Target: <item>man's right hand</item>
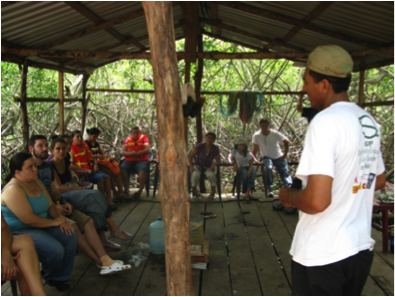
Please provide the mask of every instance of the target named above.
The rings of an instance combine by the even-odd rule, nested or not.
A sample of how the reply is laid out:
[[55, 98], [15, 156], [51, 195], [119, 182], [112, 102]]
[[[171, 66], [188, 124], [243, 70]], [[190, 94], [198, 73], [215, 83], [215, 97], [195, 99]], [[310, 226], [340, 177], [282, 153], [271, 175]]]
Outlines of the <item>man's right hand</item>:
[[56, 207], [60, 213], [64, 216], [69, 215], [69, 211], [67, 207], [63, 205], [59, 205], [61, 204], [57, 205], [56, 206]]
[[234, 171], [237, 172], [239, 168], [236, 162], [233, 166]]

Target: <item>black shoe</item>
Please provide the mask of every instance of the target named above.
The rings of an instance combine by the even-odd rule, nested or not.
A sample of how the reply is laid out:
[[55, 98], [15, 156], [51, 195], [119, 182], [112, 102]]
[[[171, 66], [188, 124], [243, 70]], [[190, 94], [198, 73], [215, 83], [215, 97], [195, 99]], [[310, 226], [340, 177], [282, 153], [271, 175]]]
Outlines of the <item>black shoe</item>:
[[297, 208], [290, 207], [288, 208], [284, 208], [283, 211], [287, 214], [294, 214], [297, 210]]
[[58, 291], [66, 291], [70, 289], [70, 285], [63, 281], [57, 281], [51, 280], [47, 280], [46, 283], [50, 286], [55, 286]]
[[272, 209], [278, 211], [280, 211], [284, 209], [284, 206], [280, 203], [279, 203], [275, 205], [272, 205]]

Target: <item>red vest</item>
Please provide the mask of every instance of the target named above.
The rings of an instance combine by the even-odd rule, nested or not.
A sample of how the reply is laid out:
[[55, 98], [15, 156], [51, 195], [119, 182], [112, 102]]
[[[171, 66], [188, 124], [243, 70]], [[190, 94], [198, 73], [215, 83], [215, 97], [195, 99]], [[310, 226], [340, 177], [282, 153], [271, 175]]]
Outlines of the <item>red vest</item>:
[[[131, 136], [129, 136], [125, 142], [123, 143], [127, 145], [127, 150], [130, 151], [140, 151], [144, 149], [144, 142], [143, 142], [146, 138], [148, 141], [148, 137], [144, 134], [141, 134], [139, 138], [136, 140]], [[125, 161], [139, 162], [142, 161], [149, 161], [149, 154], [145, 154], [138, 157], [125, 157]]]
[[93, 162], [93, 157], [92, 155], [89, 147], [85, 141], [81, 141], [84, 149], [82, 151], [76, 144], [72, 143], [72, 148], [71, 148], [74, 154], [74, 164], [75, 164], [81, 168], [88, 170], [93, 170], [94, 163]]

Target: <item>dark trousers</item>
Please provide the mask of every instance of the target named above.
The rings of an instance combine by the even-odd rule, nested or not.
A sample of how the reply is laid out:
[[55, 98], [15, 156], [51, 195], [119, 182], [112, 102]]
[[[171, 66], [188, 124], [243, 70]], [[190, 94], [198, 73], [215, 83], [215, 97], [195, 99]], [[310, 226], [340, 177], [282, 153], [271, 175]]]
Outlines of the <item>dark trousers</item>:
[[361, 293], [367, 278], [373, 261], [373, 251], [365, 250], [355, 255], [340, 261], [326, 265], [307, 267], [296, 262], [292, 261], [291, 271], [292, 275], [292, 295], [297, 296], [356, 296], [361, 295]]

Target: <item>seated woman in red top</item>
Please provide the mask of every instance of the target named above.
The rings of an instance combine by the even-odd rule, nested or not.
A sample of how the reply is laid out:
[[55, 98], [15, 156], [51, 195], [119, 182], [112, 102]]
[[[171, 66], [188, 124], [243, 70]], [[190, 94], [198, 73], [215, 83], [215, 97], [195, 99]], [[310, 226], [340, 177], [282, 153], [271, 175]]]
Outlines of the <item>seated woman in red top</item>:
[[73, 141], [70, 153], [70, 160], [72, 164], [77, 165], [80, 169], [84, 170], [89, 174], [89, 178], [91, 182], [97, 184], [100, 191], [106, 198], [107, 202], [110, 206], [114, 206], [114, 203], [112, 199], [111, 188], [111, 181], [109, 176], [103, 172], [99, 170], [98, 166], [95, 159], [93, 157], [88, 145], [82, 138], [82, 134], [80, 130], [76, 130], [72, 133]]
[[[149, 157], [150, 149], [150, 143], [148, 137], [140, 131], [139, 127], [134, 127], [131, 132], [131, 136], [129, 136], [122, 146], [121, 154], [125, 157], [124, 161], [121, 165], [121, 169], [125, 170], [128, 174], [125, 181], [124, 180], [124, 185], [128, 185], [129, 177], [130, 173], [138, 173], [139, 177], [139, 190], [133, 194], [132, 198], [139, 198], [144, 188], [147, 177], [147, 173]], [[127, 192], [129, 191], [128, 186], [125, 191]]]
[[[96, 158], [99, 169], [105, 173], [110, 176], [111, 182], [111, 186], [113, 193], [113, 195], [122, 198], [130, 198], [125, 192], [124, 188], [128, 187], [123, 185], [123, 180], [127, 179], [127, 174], [125, 170], [120, 170], [119, 164], [113, 160], [114, 158], [106, 156], [97, 140], [101, 132], [98, 128], [94, 127], [90, 129], [85, 129], [89, 137], [85, 141], [88, 145], [94, 158]], [[115, 184], [117, 187], [116, 189]]]

